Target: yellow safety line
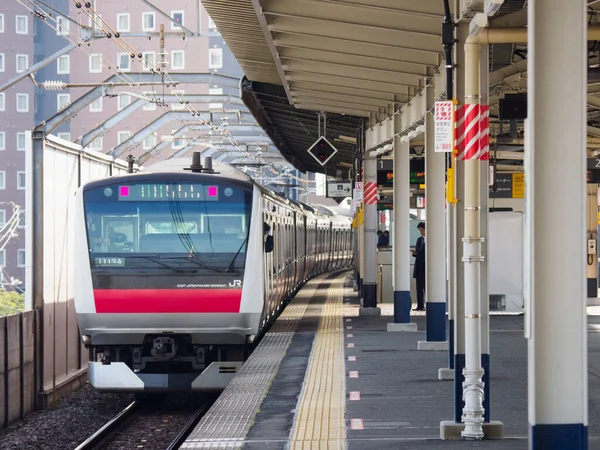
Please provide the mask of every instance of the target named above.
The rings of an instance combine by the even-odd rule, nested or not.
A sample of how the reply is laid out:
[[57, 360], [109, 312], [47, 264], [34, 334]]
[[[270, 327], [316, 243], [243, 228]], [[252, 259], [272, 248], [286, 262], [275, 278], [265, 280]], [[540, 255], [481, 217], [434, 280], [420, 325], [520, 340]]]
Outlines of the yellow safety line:
[[327, 299], [322, 309], [322, 314], [309, 362], [291, 436], [290, 450], [340, 450], [346, 448], [345, 411], [345, 372], [343, 330], [343, 281], [336, 281], [335, 287], [329, 288]]

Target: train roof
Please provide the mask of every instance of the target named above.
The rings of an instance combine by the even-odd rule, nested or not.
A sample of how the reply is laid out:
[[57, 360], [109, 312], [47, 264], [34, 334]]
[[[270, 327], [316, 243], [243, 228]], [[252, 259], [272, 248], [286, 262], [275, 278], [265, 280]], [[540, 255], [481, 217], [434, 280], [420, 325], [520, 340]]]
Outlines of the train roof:
[[[146, 167], [139, 174], [175, 172], [191, 172], [184, 170], [190, 167], [191, 161], [191, 157], [184, 157], [182, 158], [175, 158], [161, 161]], [[254, 184], [254, 180], [249, 175], [233, 166], [217, 161], [212, 162], [214, 172], [215, 171], [220, 176], [247, 182]]]

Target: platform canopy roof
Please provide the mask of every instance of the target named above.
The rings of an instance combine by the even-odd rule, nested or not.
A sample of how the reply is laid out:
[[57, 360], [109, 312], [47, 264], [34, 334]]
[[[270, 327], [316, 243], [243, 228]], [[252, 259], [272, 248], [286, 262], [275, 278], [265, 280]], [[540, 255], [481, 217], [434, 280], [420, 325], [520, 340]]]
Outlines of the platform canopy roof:
[[[282, 153], [299, 168], [324, 172], [307, 153], [308, 145], [318, 138], [316, 113], [324, 110], [328, 118], [347, 128], [355, 127], [373, 117], [384, 117], [401, 107], [423, 88], [443, 61], [443, 48], [441, 42], [441, 29], [444, 16], [444, 1], [427, 0], [203, 0], [204, 6], [242, 67], [249, 82], [244, 87], [249, 108], [265, 125]], [[506, 0], [496, 16], [523, 26], [525, 0]], [[513, 63], [515, 46], [511, 44], [493, 45], [491, 56], [491, 70], [497, 70]], [[326, 168], [329, 173], [344, 168], [354, 156], [354, 145], [344, 145]], [[468, 8], [481, 9], [483, 0], [460, 0]], [[343, 135], [356, 136], [346, 130]], [[290, 120], [292, 110], [297, 118]]]

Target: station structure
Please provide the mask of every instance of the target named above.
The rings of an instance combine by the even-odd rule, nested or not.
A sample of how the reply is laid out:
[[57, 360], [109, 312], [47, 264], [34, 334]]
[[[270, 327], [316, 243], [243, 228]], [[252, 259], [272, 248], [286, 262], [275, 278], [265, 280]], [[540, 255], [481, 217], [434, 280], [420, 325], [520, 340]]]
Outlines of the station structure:
[[[300, 170], [322, 172], [339, 179], [350, 173], [361, 201], [355, 204], [356, 282], [362, 315], [378, 315], [376, 246], [378, 158], [393, 158], [393, 321], [386, 326], [389, 333], [417, 331], [411, 312], [410, 261], [411, 157], [425, 151], [425, 190], [427, 223], [426, 334], [417, 349], [448, 351], [448, 364], [436, 373], [440, 380], [454, 378], [454, 415], [439, 425], [444, 439], [502, 437], [503, 423], [491, 419], [490, 409], [490, 331], [488, 250], [489, 238], [489, 167], [496, 173], [517, 172], [525, 175], [524, 330], [528, 347], [528, 419], [530, 448], [588, 449], [588, 375], [586, 297], [597, 296], [595, 254], [597, 234], [597, 187], [586, 186], [586, 174], [600, 132], [597, 122], [597, 50], [588, 43], [600, 41], [599, 3], [555, 0], [453, 0], [434, 2], [407, 0], [247, 0], [240, 2], [205, 0], [203, 4], [244, 70], [239, 99], [186, 95], [192, 102], [230, 102], [240, 122], [230, 128], [242, 134], [260, 129], [278, 151], [272, 158], [284, 158]], [[86, 180], [81, 160], [101, 166], [93, 177], [127, 169], [124, 157], [151, 132], [144, 127], [115, 149], [111, 156], [93, 154], [49, 135], [61, 123], [112, 88], [111, 78], [33, 130], [29, 152], [31, 185], [30, 287], [37, 334], [35, 365], [48, 368], [54, 363], [43, 355], [57, 351], [43, 325], [60, 285], [48, 283], [50, 268], [43, 255], [68, 247], [68, 239], [49, 241], [42, 231], [54, 220], [57, 231], [68, 224], [57, 219], [68, 207], [50, 202], [47, 187], [58, 163], [49, 154], [73, 155], [74, 186]], [[326, 135], [338, 150], [324, 166], [306, 151], [318, 137]], [[89, 141], [144, 104], [140, 98], [82, 138]], [[178, 74], [175, 80], [184, 83], [239, 83], [222, 75]], [[195, 109], [182, 129], [210, 127], [213, 119], [197, 118]], [[39, 394], [48, 381], [38, 369], [35, 385]], [[139, 156], [141, 162], [162, 150], [159, 146]], [[130, 74], [138, 84], [150, 81], [146, 74]], [[71, 330], [65, 339], [75, 345], [76, 331]], [[508, 117], [510, 132], [506, 133], [502, 116]]]

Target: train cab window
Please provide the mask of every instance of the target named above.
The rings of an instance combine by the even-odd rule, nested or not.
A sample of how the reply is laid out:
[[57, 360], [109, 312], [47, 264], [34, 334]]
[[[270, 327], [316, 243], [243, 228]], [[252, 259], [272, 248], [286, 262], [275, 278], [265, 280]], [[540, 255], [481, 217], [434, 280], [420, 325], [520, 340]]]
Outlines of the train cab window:
[[[227, 268], [235, 256], [235, 264], [244, 264], [247, 245], [252, 204], [252, 192], [241, 187], [224, 184], [206, 184], [176, 181], [153, 182], [103, 185], [84, 191], [84, 207], [88, 232], [90, 255], [93, 261], [107, 257], [120, 257], [126, 267], [148, 267], [163, 268], [167, 266], [201, 267], [195, 260], [204, 264], [210, 260], [212, 267]], [[167, 263], [156, 263], [157, 259], [172, 260]]]

